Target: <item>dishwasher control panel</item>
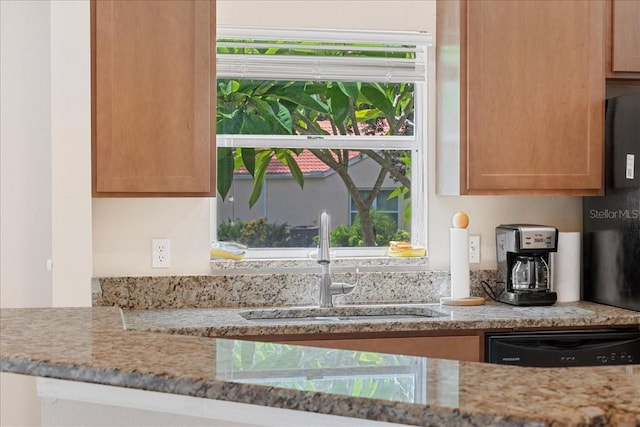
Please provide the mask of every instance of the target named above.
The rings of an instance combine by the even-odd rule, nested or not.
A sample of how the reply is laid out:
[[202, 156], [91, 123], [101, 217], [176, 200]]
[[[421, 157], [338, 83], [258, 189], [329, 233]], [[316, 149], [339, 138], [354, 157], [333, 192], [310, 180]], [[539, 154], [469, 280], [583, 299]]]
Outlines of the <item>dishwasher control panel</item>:
[[485, 340], [486, 362], [492, 363], [536, 367], [559, 367], [582, 366], [617, 365], [640, 364], [640, 330], [616, 329], [596, 330], [523, 332], [487, 334]]

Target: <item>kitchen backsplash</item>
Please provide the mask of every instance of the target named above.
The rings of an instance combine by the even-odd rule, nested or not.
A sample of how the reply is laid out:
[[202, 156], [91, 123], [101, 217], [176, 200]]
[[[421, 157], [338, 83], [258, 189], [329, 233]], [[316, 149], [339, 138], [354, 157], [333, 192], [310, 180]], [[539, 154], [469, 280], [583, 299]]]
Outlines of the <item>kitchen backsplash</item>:
[[[305, 272], [303, 267], [284, 272], [271, 272], [265, 267], [257, 274], [251, 267], [244, 271], [222, 269], [211, 275], [199, 276], [106, 277], [93, 279], [93, 306], [118, 306], [124, 309], [218, 308], [273, 306], [300, 306], [317, 305], [319, 300], [319, 272]], [[352, 294], [335, 297], [335, 304], [422, 303], [436, 303], [444, 296], [450, 296], [449, 271], [383, 271], [370, 266], [371, 271], [364, 268], [359, 272], [360, 279], [357, 288]], [[486, 296], [480, 282], [485, 281], [493, 286], [496, 279], [496, 271], [492, 270], [471, 271], [471, 296]], [[355, 269], [344, 267], [334, 269], [332, 276], [334, 281], [355, 283]]]

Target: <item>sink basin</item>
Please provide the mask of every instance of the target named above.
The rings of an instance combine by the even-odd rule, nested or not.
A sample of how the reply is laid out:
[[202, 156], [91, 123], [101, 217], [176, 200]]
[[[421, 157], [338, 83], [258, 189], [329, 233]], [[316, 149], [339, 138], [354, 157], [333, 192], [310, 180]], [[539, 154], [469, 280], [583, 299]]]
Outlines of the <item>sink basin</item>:
[[356, 305], [352, 306], [343, 306], [331, 308], [310, 307], [263, 309], [250, 310], [239, 313], [244, 319], [261, 322], [289, 322], [293, 321], [336, 322], [372, 320], [392, 321], [430, 318], [448, 316], [425, 306], [407, 305], [378, 305], [374, 306]]

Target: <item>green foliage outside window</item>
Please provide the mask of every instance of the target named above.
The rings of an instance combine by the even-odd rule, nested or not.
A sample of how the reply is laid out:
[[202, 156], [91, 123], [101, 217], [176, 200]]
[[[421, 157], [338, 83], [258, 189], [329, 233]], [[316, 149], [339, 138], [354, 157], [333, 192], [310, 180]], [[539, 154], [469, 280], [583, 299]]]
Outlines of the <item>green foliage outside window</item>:
[[221, 223], [218, 227], [217, 232], [218, 240], [223, 241], [241, 243], [251, 248], [270, 247], [284, 247], [289, 246], [289, 238], [288, 225], [285, 223], [280, 224], [270, 223], [264, 218], [250, 221], [233, 221], [229, 220]]
[[[369, 212], [372, 221], [375, 238], [375, 246], [388, 246], [390, 241], [410, 241], [410, 235], [406, 230], [398, 229], [396, 222], [391, 215], [373, 210]], [[362, 225], [358, 214], [351, 225], [341, 225], [332, 230], [330, 235], [331, 241], [331, 245], [335, 247], [359, 247], [368, 246], [363, 238]]]
[[[234, 221], [228, 220], [219, 224], [217, 231], [218, 240], [223, 241], [241, 243], [251, 248], [282, 247], [292, 246], [288, 225], [284, 223], [280, 224], [270, 223], [264, 218], [250, 221]], [[390, 241], [410, 241], [410, 234], [405, 230], [399, 229], [395, 220], [388, 214], [372, 210], [368, 213], [372, 219], [373, 228], [375, 232], [375, 246], [383, 247], [388, 246]], [[352, 225], [339, 225], [330, 232], [331, 246], [336, 247], [359, 247], [368, 246], [363, 239], [362, 226], [359, 216], [356, 217]], [[317, 242], [317, 236], [313, 239]]]

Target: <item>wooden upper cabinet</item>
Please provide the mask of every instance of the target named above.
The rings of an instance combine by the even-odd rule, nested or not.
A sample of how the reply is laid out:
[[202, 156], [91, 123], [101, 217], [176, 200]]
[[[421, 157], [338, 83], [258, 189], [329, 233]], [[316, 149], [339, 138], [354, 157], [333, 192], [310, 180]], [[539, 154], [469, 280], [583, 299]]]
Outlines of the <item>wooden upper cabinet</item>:
[[92, 2], [92, 141], [93, 196], [214, 196], [215, 189], [215, 2], [207, 0], [146, 1], [101, 0]]
[[[604, 2], [595, 0], [573, 1], [507, 1], [476, 0], [456, 2], [438, 1], [439, 42], [449, 43], [438, 60], [456, 62], [446, 58], [459, 49], [459, 76], [449, 73], [449, 82], [438, 82], [438, 87], [444, 89], [458, 78], [459, 135], [448, 135], [449, 145], [455, 136], [459, 138], [459, 194], [554, 194], [577, 195], [600, 194], [603, 188], [604, 120]], [[447, 99], [443, 99], [445, 106], [438, 123], [445, 122], [453, 110], [446, 106]], [[439, 178], [451, 168], [447, 165], [439, 164]], [[447, 40], [447, 31], [460, 34]]]
[[631, 78], [640, 79], [640, 1], [636, 0], [607, 0], [607, 58], [608, 62], [607, 73], [607, 77], [618, 78]]

